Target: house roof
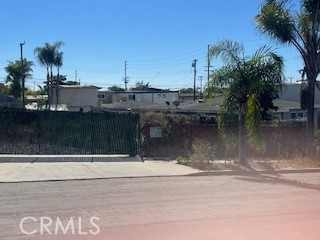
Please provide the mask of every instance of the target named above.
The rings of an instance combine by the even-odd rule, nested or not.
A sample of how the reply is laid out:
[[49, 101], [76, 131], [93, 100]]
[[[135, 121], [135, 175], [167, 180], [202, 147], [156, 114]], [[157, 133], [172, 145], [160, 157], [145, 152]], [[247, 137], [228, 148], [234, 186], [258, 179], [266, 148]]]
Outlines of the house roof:
[[111, 91], [108, 89], [100, 89], [99, 92], [109, 92], [115, 94], [124, 94], [129, 93], [129, 94], [131, 93], [136, 94], [153, 93], [179, 93], [179, 91], [175, 91], [159, 89], [155, 88], [149, 88], [146, 90], [131, 90], [116, 92]]
[[133, 91], [135, 90], [128, 90], [130, 91], [120, 92], [114, 92], [117, 93], [121, 93], [119, 94], [123, 93], [122, 94], [128, 93], [131, 94], [129, 93], [138, 94], [153, 93], [179, 93], [179, 91], [162, 90], [160, 91], [145, 90], [137, 91], [139, 90]]
[[197, 101], [193, 102], [180, 102], [179, 107], [175, 107], [171, 102], [169, 106], [165, 103], [158, 104], [152, 103], [146, 103], [138, 101], [129, 101], [117, 102], [109, 104], [102, 104], [102, 107], [107, 110], [114, 110], [118, 111], [125, 110], [165, 110], [189, 112], [204, 113], [215, 113], [218, 111], [221, 98], [216, 98], [215, 100], [206, 102], [201, 102]]
[[[280, 109], [277, 110], [277, 112], [286, 112], [292, 110], [302, 110], [301, 107], [300, 102], [298, 101], [291, 101], [275, 99], [273, 102], [274, 106], [276, 106]], [[315, 109], [320, 109], [320, 105], [318, 104], [316, 104], [314, 105]]]
[[1, 93], [0, 94], [0, 104], [1, 106], [14, 107], [19, 107], [17, 106], [21, 105], [21, 101], [9, 96], [5, 95]]
[[101, 88], [96, 86], [90, 85], [59, 85], [59, 88], [70, 89], [99, 89]]
[[[165, 103], [161, 104], [147, 103], [136, 101], [131, 101], [117, 102], [109, 104], [102, 104], [102, 107], [107, 110], [114, 110], [118, 111], [125, 110], [155, 110], [153, 111], [162, 110], [181, 111], [185, 112], [204, 113], [216, 113], [219, 111], [221, 102], [223, 98], [222, 96], [218, 96], [211, 100], [207, 100], [203, 102], [195, 101], [196, 102], [184, 101], [180, 102], [180, 105], [176, 108], [171, 102], [169, 106]], [[288, 112], [291, 110], [302, 110], [300, 106], [300, 102], [294, 101], [286, 101], [277, 99], [273, 101], [274, 105], [278, 108], [277, 112]], [[315, 109], [320, 109], [320, 105], [315, 104]]]
[[35, 96], [31, 95], [27, 95], [25, 98], [30, 101], [35, 101], [44, 99], [48, 99], [48, 95], [44, 94], [45, 95], [37, 95]]

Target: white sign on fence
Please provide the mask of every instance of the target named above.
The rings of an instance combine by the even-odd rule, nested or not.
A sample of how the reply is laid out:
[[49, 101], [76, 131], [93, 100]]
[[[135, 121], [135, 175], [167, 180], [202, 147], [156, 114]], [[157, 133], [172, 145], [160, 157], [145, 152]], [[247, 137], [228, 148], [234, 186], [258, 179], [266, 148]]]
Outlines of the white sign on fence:
[[150, 127], [150, 137], [153, 138], [161, 138], [162, 136], [162, 127]]

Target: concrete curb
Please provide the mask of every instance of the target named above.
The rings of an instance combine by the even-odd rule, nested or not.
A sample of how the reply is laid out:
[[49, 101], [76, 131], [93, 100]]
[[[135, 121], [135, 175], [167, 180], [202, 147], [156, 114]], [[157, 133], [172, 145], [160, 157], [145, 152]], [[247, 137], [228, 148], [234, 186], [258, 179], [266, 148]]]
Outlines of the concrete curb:
[[123, 179], [131, 179], [150, 178], [160, 178], [179, 177], [184, 177], [189, 176], [188, 174], [186, 175], [167, 175], [149, 176], [132, 176], [114, 177], [109, 177], [93, 178], [89, 178], [65, 179], [56, 179], [38, 180], [32, 180], [14, 181], [0, 181], [0, 184], [13, 184], [26, 183], [45, 182], [55, 182], [74, 181], [83, 181], [102, 180]]
[[132, 156], [123, 154], [113, 155], [94, 154], [92, 155], [86, 154], [88, 155], [76, 155], [78, 154], [70, 155], [37, 155], [15, 154], [0, 154], [0, 163], [51, 163], [58, 162], [56, 163], [76, 162], [80, 163], [87, 162], [143, 162], [140, 156]]
[[181, 175], [169, 175], [147, 176], [131, 176], [109, 177], [88, 178], [66, 179], [58, 179], [36, 180], [13, 181], [0, 181], [0, 184], [5, 184], [3, 183], [12, 184], [26, 183], [43, 182], [52, 182], [75, 181], [87, 181], [117, 179], [130, 179], [149, 178], [153, 178], [186, 177], [192, 177], [215, 176], [244, 176], [242, 175], [250, 176], [266, 174], [273, 175], [285, 174], [300, 173], [320, 173], [320, 168], [313, 168], [311, 169], [295, 169], [277, 170], [273, 171], [263, 170], [259, 171], [247, 170], [240, 170], [234, 171], [230, 170], [216, 171], [207, 171], [196, 173]]
[[228, 176], [237, 175], [248, 175], [267, 174], [274, 175], [281, 174], [300, 173], [316, 173], [320, 172], [320, 168], [311, 168], [307, 169], [293, 169], [273, 170], [233, 170], [211, 171], [202, 171], [204, 172], [195, 173], [187, 175], [188, 176], [224, 176], [224, 175]]

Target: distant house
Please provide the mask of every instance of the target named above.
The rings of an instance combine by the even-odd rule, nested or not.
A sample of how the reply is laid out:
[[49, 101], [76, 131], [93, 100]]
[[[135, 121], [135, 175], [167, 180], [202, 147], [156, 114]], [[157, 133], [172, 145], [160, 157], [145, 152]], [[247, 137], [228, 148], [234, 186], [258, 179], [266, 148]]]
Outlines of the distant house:
[[52, 87], [51, 92], [49, 99], [49, 106], [56, 105], [54, 106], [62, 105], [66, 105], [70, 111], [88, 111], [94, 107], [98, 107], [98, 91], [99, 87], [93, 86], [68, 85], [62, 85], [58, 86]]
[[[179, 93], [179, 100], [182, 101], [191, 102], [189, 101], [194, 101], [194, 93]], [[201, 98], [201, 94], [198, 92], [196, 92], [195, 95], [195, 99], [198, 100]]]
[[98, 92], [98, 101], [99, 101], [104, 104], [112, 103], [112, 93], [114, 92], [112, 92], [107, 89], [99, 89]]
[[[282, 90], [279, 96], [279, 100], [290, 101], [300, 102], [300, 98], [301, 84], [299, 83], [295, 84], [285, 84], [282, 86]], [[320, 92], [316, 87], [315, 92], [315, 104], [320, 104]]]
[[[285, 84], [282, 86], [282, 90], [280, 94], [278, 99], [274, 101], [275, 105], [279, 107], [279, 108], [275, 115], [276, 115], [282, 120], [301, 120], [306, 121], [307, 117], [307, 111], [301, 108], [300, 103], [300, 99], [301, 83], [297, 83], [295, 84]], [[320, 92], [316, 87], [315, 92], [315, 109], [314, 111], [315, 125], [316, 130], [320, 125]]]
[[22, 106], [22, 105], [21, 101], [9, 96], [5, 95], [1, 93], [0, 94], [0, 107], [17, 108]]
[[[173, 91], [154, 88], [149, 88], [146, 90], [140, 90], [121, 92], [111, 92], [111, 94], [112, 102], [135, 101], [143, 103], [154, 104], [164, 104], [168, 101], [170, 103], [174, 101], [178, 101], [179, 97], [179, 91]], [[106, 98], [110, 92], [107, 94], [106, 92], [100, 91], [99, 93], [100, 97], [99, 99], [103, 98], [102, 93]], [[105, 103], [111, 103], [106, 101]]]

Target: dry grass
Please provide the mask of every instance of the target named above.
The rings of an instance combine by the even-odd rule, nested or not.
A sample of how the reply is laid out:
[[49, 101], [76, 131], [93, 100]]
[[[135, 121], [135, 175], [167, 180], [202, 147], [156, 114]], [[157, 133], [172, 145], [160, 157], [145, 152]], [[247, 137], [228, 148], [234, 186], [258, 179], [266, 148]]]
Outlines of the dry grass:
[[[299, 154], [299, 152], [295, 153], [296, 158], [287, 158], [285, 157], [277, 159], [248, 159], [245, 166], [239, 164], [238, 159], [228, 160], [222, 160], [216, 158], [216, 154], [217, 150], [216, 147], [204, 139], [196, 139], [193, 143], [191, 151], [187, 159], [182, 157], [177, 159], [179, 164], [190, 166], [190, 167], [202, 170], [267, 170], [272, 171], [279, 170], [302, 169], [320, 168], [320, 157], [316, 157], [313, 159], [306, 157], [303, 153]], [[320, 156], [320, 148], [315, 154], [315, 156]]]

